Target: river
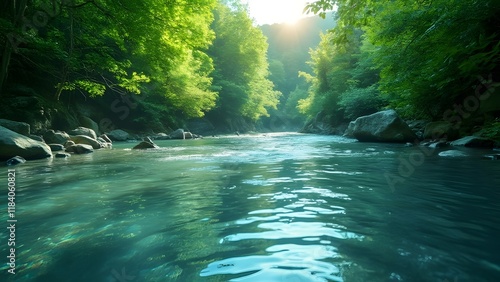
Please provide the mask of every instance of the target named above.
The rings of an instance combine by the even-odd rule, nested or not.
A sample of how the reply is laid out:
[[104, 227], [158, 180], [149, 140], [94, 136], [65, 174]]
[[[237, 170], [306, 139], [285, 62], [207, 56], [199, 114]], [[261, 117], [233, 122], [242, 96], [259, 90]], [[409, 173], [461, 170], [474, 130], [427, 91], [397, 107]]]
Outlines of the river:
[[[477, 281], [500, 281], [500, 161], [481, 159], [485, 151], [463, 149], [470, 157], [446, 158], [420, 148], [393, 144], [360, 143], [340, 137], [282, 133], [274, 134], [156, 142], [162, 149], [141, 151], [129, 149], [136, 143], [115, 144], [113, 150], [100, 150], [88, 155], [75, 155], [70, 158], [32, 161], [16, 167], [16, 228], [15, 233], [16, 275], [8, 273], [8, 231], [1, 233], [2, 259], [0, 281], [118, 281], [284, 281], [430, 281], [434, 282]], [[7, 226], [7, 190], [5, 188], [4, 207], [0, 220]], [[2, 183], [7, 183], [7, 168], [3, 167]]]

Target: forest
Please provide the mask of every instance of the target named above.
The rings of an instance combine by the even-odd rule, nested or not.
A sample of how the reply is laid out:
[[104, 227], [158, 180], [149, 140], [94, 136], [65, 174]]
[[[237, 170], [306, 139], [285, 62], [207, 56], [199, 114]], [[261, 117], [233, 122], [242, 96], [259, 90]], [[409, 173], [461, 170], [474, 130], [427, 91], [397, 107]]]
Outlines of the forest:
[[204, 119], [222, 132], [254, 129], [256, 125], [268, 124], [271, 130], [286, 129], [288, 125], [301, 126], [307, 118], [309, 122], [323, 121], [333, 127], [344, 125], [355, 118], [391, 107], [406, 119], [443, 120], [451, 122], [468, 132], [482, 130], [490, 137], [500, 137], [500, 98], [495, 88], [500, 80], [500, 35], [499, 2], [494, 0], [480, 1], [408, 1], [324, 0], [312, 2], [303, 11], [319, 15], [326, 19], [308, 18], [295, 28], [276, 25], [257, 27], [249, 16], [247, 8], [237, 1], [195, 0], [144, 1], [68, 0], [23, 0], [3, 2], [0, 14], [1, 56], [0, 83], [1, 117], [30, 123], [34, 131], [52, 128], [65, 130], [77, 126], [84, 115], [98, 122], [103, 132], [116, 128], [162, 132], [185, 126], [187, 121]]
[[411, 1], [374, 1], [364, 0], [348, 1], [320, 0], [307, 5], [306, 11], [325, 17], [325, 12], [336, 8], [336, 27], [322, 37], [320, 45], [311, 52], [313, 72], [302, 74], [311, 84], [308, 97], [299, 101], [298, 110], [312, 118], [319, 119], [335, 127], [363, 115], [370, 114], [385, 108], [392, 108], [408, 120], [447, 121], [460, 130], [462, 135], [477, 133], [496, 139], [500, 139], [500, 97], [498, 89], [500, 78], [500, 21], [498, 17], [500, 1]]

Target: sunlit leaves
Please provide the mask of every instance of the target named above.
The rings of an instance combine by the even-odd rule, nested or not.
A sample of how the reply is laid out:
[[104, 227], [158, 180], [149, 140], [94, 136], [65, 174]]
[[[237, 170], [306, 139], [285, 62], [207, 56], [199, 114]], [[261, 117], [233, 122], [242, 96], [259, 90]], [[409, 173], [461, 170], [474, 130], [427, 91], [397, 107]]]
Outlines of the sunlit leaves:
[[230, 117], [241, 116], [254, 120], [262, 116], [268, 116], [267, 109], [276, 108], [280, 93], [273, 90], [274, 85], [268, 78], [268, 65], [266, 56], [267, 46], [266, 39], [260, 30], [253, 26], [252, 21], [243, 7], [237, 4], [230, 7], [220, 4], [215, 12], [215, 20], [212, 26], [216, 34], [216, 38], [209, 52], [214, 61], [215, 68], [213, 85], [219, 92], [218, 107], [216, 111], [221, 115]]

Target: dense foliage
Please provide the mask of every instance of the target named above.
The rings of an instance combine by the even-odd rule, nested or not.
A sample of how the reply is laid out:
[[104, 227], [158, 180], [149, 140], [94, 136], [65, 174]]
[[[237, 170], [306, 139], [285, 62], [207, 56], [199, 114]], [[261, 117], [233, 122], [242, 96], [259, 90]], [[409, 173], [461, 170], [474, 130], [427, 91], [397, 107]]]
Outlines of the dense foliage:
[[[269, 68], [270, 74], [269, 78], [275, 85], [275, 89], [281, 92], [280, 103], [277, 110], [271, 112], [273, 119], [285, 120], [285, 124], [303, 124], [305, 116], [299, 113], [297, 109], [298, 100], [307, 97], [307, 93], [308, 85], [303, 77], [299, 76], [299, 71], [309, 72], [313, 69], [306, 63], [311, 59], [309, 52], [310, 48], [316, 48], [320, 41], [320, 33], [324, 32], [334, 27], [334, 21], [327, 21], [316, 16], [303, 18], [293, 25], [284, 23], [280, 24], [264, 25], [260, 27], [267, 39], [269, 45], [268, 52]], [[332, 18], [332, 12], [327, 15]]]
[[215, 69], [213, 73], [213, 89], [219, 92], [217, 107], [211, 114], [218, 117], [233, 119], [240, 116], [256, 121], [260, 116], [268, 116], [268, 108], [276, 108], [280, 92], [274, 90], [274, 84], [268, 79], [267, 44], [266, 39], [260, 30], [254, 26], [244, 7], [235, 2], [231, 2], [224, 4], [219, 4], [215, 12], [215, 20], [212, 26], [216, 34], [216, 37], [208, 52], [214, 61]]
[[[241, 115], [253, 121], [267, 114], [267, 109], [277, 107], [279, 93], [273, 90], [273, 84], [268, 78], [267, 47], [266, 40], [259, 29], [253, 26], [245, 8], [230, 1], [204, 0], [171, 0], [167, 1], [153, 0], [138, 1], [124, 0], [115, 1], [103, 0], [24, 0], [20, 1], [5, 1], [1, 4], [0, 17], [1, 54], [0, 87], [2, 96], [18, 96], [18, 89], [34, 89], [37, 94], [56, 106], [75, 102], [78, 97], [91, 101], [101, 101], [107, 111], [118, 108], [112, 99], [128, 101], [127, 115], [131, 121], [160, 124], [178, 118], [202, 117], [210, 110], [225, 119]], [[133, 96], [142, 98], [129, 101]], [[114, 110], [115, 121], [120, 123]]]
[[[329, 34], [325, 35], [321, 44], [313, 53], [312, 65], [314, 70], [311, 79], [313, 83], [308, 98], [300, 101], [299, 106], [302, 110], [312, 116], [319, 111], [324, 111], [332, 117], [339, 119], [351, 119], [382, 107], [386, 104], [396, 109], [404, 116], [442, 119], [444, 113], [450, 114], [449, 109], [453, 110], [455, 115], [461, 115], [460, 110], [453, 105], [460, 105], [481, 86], [485, 92], [487, 81], [491, 84], [500, 80], [500, 20], [498, 16], [500, 9], [500, 2], [492, 0], [480, 1], [466, 0], [444, 1], [382, 1], [360, 0], [353, 1], [335, 0], [322, 0], [309, 4], [306, 11], [317, 13], [322, 13], [337, 6], [337, 25]], [[488, 115], [498, 116], [498, 90], [488, 104], [496, 103], [497, 107], [489, 108]], [[485, 114], [485, 105], [481, 105], [481, 114]]]
[[2, 65], [8, 65], [3, 76], [10, 72], [16, 75], [28, 69], [34, 70], [32, 74], [45, 77], [47, 81], [55, 86], [53, 97], [57, 101], [65, 92], [79, 93], [93, 97], [103, 95], [108, 92], [163, 95], [171, 105], [183, 111], [189, 116], [199, 116], [214, 105], [216, 93], [209, 90], [211, 82], [209, 75], [213, 67], [210, 58], [203, 52], [211, 42], [214, 35], [209, 26], [215, 1], [211, 0], [185, 1], [171, 1], [167, 2], [155, 0], [139, 1], [106, 1], [102, 0], [84, 1], [73, 0], [53, 1], [48, 7], [44, 0], [18, 4], [18, 11], [23, 4], [27, 4], [24, 14], [33, 21], [21, 23], [14, 21], [9, 13], [15, 9], [5, 8], [2, 17], [2, 36], [9, 36], [20, 43], [15, 45], [4, 39], [2, 49], [16, 51], [12, 60], [6, 56], [2, 56]]

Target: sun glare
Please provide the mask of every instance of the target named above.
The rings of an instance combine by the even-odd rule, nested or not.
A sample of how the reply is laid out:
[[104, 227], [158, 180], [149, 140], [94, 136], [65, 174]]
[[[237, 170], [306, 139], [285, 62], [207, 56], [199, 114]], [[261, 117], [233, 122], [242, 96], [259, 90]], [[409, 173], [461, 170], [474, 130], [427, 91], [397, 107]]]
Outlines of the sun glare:
[[250, 16], [254, 18], [259, 25], [266, 24], [280, 23], [284, 23], [292, 25], [305, 16], [303, 13], [303, 9], [309, 0], [249, 0], [245, 1], [242, 1], [248, 3], [249, 7]]

